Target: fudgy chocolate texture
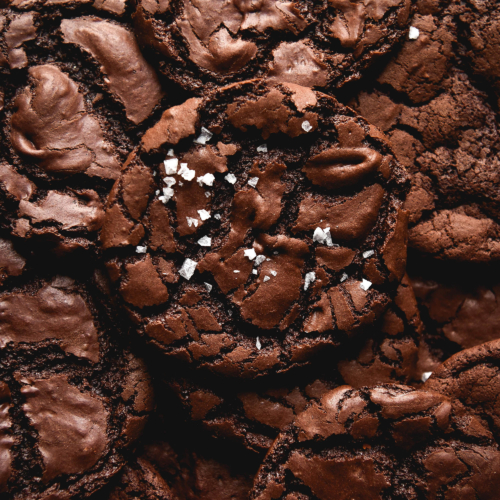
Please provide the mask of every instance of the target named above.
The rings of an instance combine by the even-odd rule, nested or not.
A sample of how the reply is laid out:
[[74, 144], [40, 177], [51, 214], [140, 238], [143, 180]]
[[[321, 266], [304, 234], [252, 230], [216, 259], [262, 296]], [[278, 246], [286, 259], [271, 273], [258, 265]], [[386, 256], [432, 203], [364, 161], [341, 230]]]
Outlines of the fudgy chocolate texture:
[[381, 385], [370, 388], [354, 389], [348, 386], [338, 388], [324, 395], [320, 403], [313, 404], [296, 418], [294, 423], [278, 437], [258, 472], [250, 498], [262, 500], [280, 499], [295, 500], [350, 500], [415, 498], [436, 499], [495, 499], [498, 494], [498, 470], [500, 459], [497, 441], [487, 426], [473, 412], [458, 401], [433, 391], [416, 390], [408, 387], [395, 385]]
[[319, 399], [324, 393], [336, 387], [347, 384], [358, 387], [389, 382], [408, 384], [420, 379], [417, 369], [418, 348], [422, 327], [414, 294], [406, 276], [398, 289], [395, 301], [391, 304], [381, 320], [372, 328], [371, 337], [360, 346], [357, 339], [349, 346], [345, 346], [338, 354], [316, 358], [311, 368], [283, 375], [276, 379], [267, 378], [249, 382], [224, 380], [218, 377], [207, 378], [206, 374], [196, 376], [187, 373], [183, 379], [176, 368], [165, 378], [168, 385], [181, 401], [189, 419], [202, 425], [205, 431], [218, 438], [228, 439], [241, 443], [249, 450], [260, 453], [267, 451], [280, 430], [289, 425], [308, 404]]
[[[11, 274], [0, 292], [0, 452], [0, 497], [12, 499], [30, 498], [37, 499], [86, 497], [107, 483], [125, 462], [125, 451], [140, 435], [152, 406], [152, 392], [149, 376], [143, 363], [128, 351], [125, 339], [121, 339], [105, 310], [98, 306], [92, 288], [69, 277], [35, 278], [30, 270], [24, 272], [13, 264], [2, 269]], [[21, 260], [10, 246], [11, 264]]]
[[339, 87], [354, 79], [358, 79], [373, 60], [389, 52], [393, 45], [406, 34], [411, 11], [411, 0], [368, 0], [352, 2], [343, 0], [299, 1], [263, 0], [202, 0], [162, 1], [137, 0], [134, 18], [137, 35], [141, 43], [151, 51], [151, 60], [156, 61], [161, 72], [184, 88], [201, 95], [209, 88], [257, 77], [266, 77], [310, 87]]
[[407, 179], [381, 132], [334, 99], [300, 86], [251, 81], [222, 89], [204, 99], [193, 98], [164, 112], [161, 120], [144, 134], [141, 149], [131, 154], [112, 190], [100, 236], [109, 274], [131, 317], [147, 340], [167, 355], [196, 367], [203, 367], [227, 376], [252, 378], [267, 373], [281, 372], [306, 362], [320, 349], [339, 345], [377, 319], [395, 295], [406, 266], [407, 215], [403, 208]]
[[497, 261], [500, 257], [499, 192], [500, 173], [499, 160], [500, 144], [497, 117], [489, 102], [489, 96], [476, 88], [465, 72], [454, 65], [458, 62], [452, 58], [456, 30], [453, 16], [441, 12], [435, 15], [419, 15], [411, 22], [420, 30], [418, 40], [408, 40], [401, 50], [379, 76], [380, 88], [361, 92], [353, 103], [354, 108], [386, 133], [390, 138], [398, 159], [408, 170], [412, 178], [412, 187], [405, 205], [410, 213], [409, 246], [424, 254], [440, 259], [481, 262]]
[[0, 110], [3, 144], [0, 156], [0, 207], [3, 218], [2, 224], [16, 237], [46, 244], [60, 254], [93, 247], [103, 220], [103, 206], [113, 182], [118, 176], [121, 163], [136, 145], [151, 116], [164, 95], [155, 71], [142, 56], [130, 26], [126, 23], [84, 14], [95, 12], [87, 2], [14, 2], [10, 9], [0, 9], [0, 72], [2, 80], [3, 114]]

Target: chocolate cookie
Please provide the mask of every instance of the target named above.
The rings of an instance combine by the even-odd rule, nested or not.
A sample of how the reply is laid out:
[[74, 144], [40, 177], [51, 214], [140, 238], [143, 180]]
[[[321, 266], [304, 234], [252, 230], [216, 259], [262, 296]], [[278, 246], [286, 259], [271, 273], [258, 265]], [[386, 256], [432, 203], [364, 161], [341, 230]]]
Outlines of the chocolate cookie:
[[400, 51], [378, 77], [380, 86], [362, 91], [352, 103], [356, 110], [389, 135], [398, 159], [408, 170], [412, 178], [412, 187], [405, 206], [410, 212], [409, 246], [419, 252], [439, 259], [463, 261], [488, 262], [500, 259], [500, 199], [498, 189], [500, 178], [500, 137], [496, 114], [489, 104], [489, 96], [475, 86], [453, 58], [453, 43], [456, 39], [455, 16], [439, 10], [435, 15], [418, 15], [411, 23], [418, 32], [417, 39], [407, 41]]
[[250, 498], [254, 500], [286, 499], [291, 500], [319, 499], [324, 500], [388, 500], [418, 498], [475, 499], [490, 500], [497, 498], [499, 483], [497, 471], [500, 464], [500, 455], [497, 442], [487, 427], [469, 410], [458, 402], [436, 392], [419, 390], [397, 385], [384, 385], [371, 388], [355, 389], [345, 385], [324, 395], [320, 403], [314, 404], [297, 417], [294, 423], [278, 437], [258, 472]]
[[411, 0], [384, 0], [351, 2], [342, 0], [299, 1], [265, 0], [183, 0], [179, 2], [138, 0], [134, 18], [138, 38], [151, 52], [151, 59], [156, 61], [161, 72], [182, 87], [201, 95], [209, 88], [256, 77], [266, 77], [310, 87], [339, 87], [359, 77], [374, 59], [390, 51], [391, 47], [406, 34], [411, 10]]
[[357, 338], [351, 345], [343, 347], [335, 356], [330, 355], [317, 358], [309, 369], [301, 370], [272, 379], [267, 378], [247, 382], [239, 380], [223, 380], [219, 377], [209, 377], [205, 374], [186, 374], [182, 378], [176, 366], [165, 378], [167, 383], [183, 404], [187, 417], [194, 422], [199, 422], [207, 432], [218, 438], [228, 439], [241, 443], [249, 450], [260, 453], [266, 452], [279, 432], [288, 425], [312, 402], [317, 401], [326, 392], [336, 387], [347, 384], [357, 387], [388, 382], [411, 383], [420, 379], [416, 368], [419, 338], [422, 330], [417, 304], [411, 287], [406, 276], [398, 290], [396, 298], [382, 318], [372, 329], [370, 338], [361, 345]]
[[0, 292], [0, 457], [0, 497], [12, 499], [55, 499], [84, 498], [104, 485], [125, 463], [125, 451], [139, 436], [152, 406], [152, 395], [149, 376], [142, 362], [131, 353], [103, 309], [98, 307], [91, 288], [66, 276], [36, 279], [26, 272], [8, 282], [10, 286]]
[[372, 324], [394, 297], [406, 263], [406, 213], [402, 207], [406, 190], [406, 174], [399, 166], [382, 134], [333, 98], [296, 85], [251, 81], [222, 89], [204, 99], [193, 98], [164, 112], [161, 120], [144, 134], [141, 149], [130, 155], [111, 193], [100, 238], [107, 257], [107, 269], [132, 318], [148, 341], [166, 354], [197, 367], [204, 367], [225, 375], [250, 378], [304, 364], [319, 349], [343, 344], [353, 333]]
[[[85, 8], [67, 10], [73, 3], [58, 2], [57, 7], [44, 4], [31, 6], [34, 10], [20, 12], [14, 8], [0, 10], [0, 71], [5, 78], [3, 82], [4, 113], [0, 117], [5, 144], [0, 155], [0, 206], [5, 219], [3, 223], [16, 237], [48, 243], [51, 249], [63, 253], [93, 246], [104, 215], [103, 206], [113, 182], [118, 176], [121, 163], [138, 142], [137, 135], [164, 96], [156, 73], [143, 57], [130, 27], [125, 23], [82, 14]], [[12, 2], [20, 8], [28, 8], [23, 2]]]

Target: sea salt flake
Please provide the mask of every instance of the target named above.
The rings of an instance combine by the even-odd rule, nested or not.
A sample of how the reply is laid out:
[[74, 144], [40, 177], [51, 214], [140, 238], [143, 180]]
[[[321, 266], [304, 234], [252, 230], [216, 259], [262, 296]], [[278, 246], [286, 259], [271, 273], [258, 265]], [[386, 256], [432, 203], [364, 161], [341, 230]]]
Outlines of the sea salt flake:
[[231, 184], [235, 184], [237, 180], [236, 176], [234, 174], [230, 173], [224, 177], [226, 181], [230, 183]]
[[221, 219], [221, 215], [219, 214], [215, 214], [214, 217], [215, 219], [219, 220]]
[[256, 258], [256, 253], [254, 249], [245, 249], [244, 252], [244, 256], [245, 256], [251, 261]]
[[424, 372], [421, 377], [422, 382], [426, 382], [430, 377], [433, 373], [434, 372]]
[[189, 280], [193, 275], [197, 266], [197, 262], [192, 260], [192, 259], [187, 258], [184, 262], [180, 270], [179, 269], [179, 274], [186, 279]]
[[345, 273], [343, 273], [340, 279], [340, 282], [344, 282], [348, 277], [349, 276]]
[[147, 250], [147, 246], [137, 246], [136, 249], [136, 253], [141, 254], [145, 254]]
[[210, 212], [207, 211], [203, 209], [202, 210], [198, 210], [198, 212], [202, 221], [204, 221], [210, 218], [211, 217]]
[[166, 204], [169, 200], [166, 196], [159, 196], [158, 198], [162, 203]]
[[156, 197], [157, 196], [160, 194], [160, 190], [156, 190], [155, 193]]
[[313, 128], [309, 121], [305, 120], [306, 121], [303, 121], [301, 126], [304, 131], [306, 132], [310, 132]]
[[204, 175], [197, 178], [197, 182], [201, 187], [203, 183], [204, 184], [208, 186], [213, 186], [213, 183], [215, 179], [214, 175], [210, 173], [208, 173]]
[[153, 171], [152, 175], [154, 176], [152, 177], [156, 177], [157, 173], [156, 171]]
[[199, 223], [198, 219], [190, 217], [186, 217], [187, 222], [189, 227], [192, 227], [194, 224], [194, 227], [198, 227], [198, 223]]
[[319, 227], [317, 227], [314, 232], [313, 235], [313, 242], [325, 243], [326, 239], [327, 239], [327, 235], [324, 230]]
[[248, 180], [248, 183], [250, 186], [255, 188], [259, 180], [259, 178], [257, 177], [253, 177]]
[[271, 270], [270, 272], [273, 276], [277, 276], [277, 272], [275, 270]]
[[233, 311], [232, 310], [228, 310], [227, 312], [229, 316], [232, 316], [233, 315]]
[[188, 168], [188, 164], [186, 163], [181, 163], [180, 165], [181, 167], [178, 172], [178, 173], [181, 177], [187, 181], [190, 181], [194, 179], [195, 175], [195, 170], [192, 170]]
[[168, 150], [167, 155], [167, 156], [171, 157], [169, 156], [174, 156], [174, 151], [172, 148]]
[[178, 159], [176, 158], [172, 158], [170, 159], [164, 160], [165, 174], [168, 175], [172, 175], [177, 173], [178, 163]]
[[371, 286], [372, 284], [373, 283], [365, 279], [363, 279], [360, 285], [360, 288], [365, 291], [367, 291]]
[[204, 193], [206, 198], [209, 198], [211, 195], [212, 194], [208, 191], [207, 191]]
[[417, 40], [419, 37], [419, 33], [420, 33], [418, 28], [411, 26], [409, 30], [409, 32], [408, 36], [409, 40]]
[[374, 250], [368, 250], [364, 252], [363, 252], [362, 256], [364, 257], [362, 258], [366, 258], [365, 259], [370, 257], [374, 255]]
[[240, 273], [240, 270], [233, 270], [233, 273], [238, 274], [236, 273]]
[[255, 269], [253, 269], [252, 272], [252, 274], [257, 275], [258, 273], [259, 272]]
[[[328, 228], [325, 228], [324, 232], [326, 236], [326, 238], [325, 242], [328, 247], [332, 247], [334, 246], [331, 235], [330, 231], [330, 227], [326, 227]], [[337, 246], [339, 245], [334, 245]]]
[[256, 346], [258, 350], [261, 350], [262, 345], [261, 344], [260, 339], [259, 341], [259, 337], [257, 337], [256, 340]]
[[208, 292], [210, 293], [213, 287], [210, 283], [204, 282], [204, 284]]
[[207, 236], [204, 236], [198, 240], [198, 244], [201, 246], [206, 247], [210, 247], [211, 245], [211, 238]]
[[306, 290], [309, 288], [310, 284], [314, 282], [316, 278], [316, 276], [315, 272], [308, 272], [310, 273], [306, 273], [305, 277], [304, 290]]
[[263, 279], [263, 282], [266, 282], [270, 280], [270, 277], [266, 275]]
[[261, 153], [265, 153], [268, 152], [267, 144], [262, 144], [257, 147], [257, 152]]
[[172, 177], [165, 177], [163, 180], [163, 182], [168, 186], [166, 187], [171, 187], [176, 184], [176, 179]]
[[263, 255], [258, 255], [255, 259], [254, 265], [257, 266], [258, 266], [266, 260], [266, 257]]
[[167, 188], [163, 188], [163, 195], [164, 196], [160, 197], [165, 199], [165, 201], [161, 200], [162, 201], [165, 203], [169, 201], [173, 196], [174, 195], [174, 191], [172, 188], [168, 187]]
[[195, 139], [194, 140], [195, 143], [204, 145], [205, 144], [213, 137], [213, 133], [204, 127], [202, 127], [201, 130], [201, 134]]

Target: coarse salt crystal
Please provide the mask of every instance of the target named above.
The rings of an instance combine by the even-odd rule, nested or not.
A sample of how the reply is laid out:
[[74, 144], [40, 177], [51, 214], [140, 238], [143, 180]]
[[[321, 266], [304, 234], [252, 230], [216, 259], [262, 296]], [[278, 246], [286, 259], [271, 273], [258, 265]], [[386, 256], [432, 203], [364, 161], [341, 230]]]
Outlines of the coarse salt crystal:
[[369, 281], [365, 279], [363, 279], [360, 285], [360, 288], [365, 291], [366, 291], [371, 287], [372, 283]]
[[201, 130], [201, 134], [195, 139], [194, 140], [195, 143], [200, 144], [205, 144], [213, 137], [213, 133], [204, 127], [202, 127]]
[[330, 227], [326, 227], [328, 228], [325, 228], [324, 232], [326, 236], [326, 240], [325, 242], [328, 247], [330, 247], [334, 246], [330, 232]]
[[194, 224], [194, 227], [197, 227], [199, 222], [198, 219], [190, 217], [186, 217], [187, 222], [189, 227], [192, 227]]
[[256, 346], [258, 350], [260, 350], [262, 346], [260, 341], [258, 336], [256, 339]]
[[257, 266], [264, 262], [266, 259], [267, 258], [263, 255], [258, 255], [255, 259], [254, 265]]
[[207, 191], [204, 193], [206, 198], [209, 198], [211, 195], [212, 194], [208, 191]]
[[374, 250], [368, 250], [364, 252], [363, 252], [362, 256], [364, 257], [362, 258], [366, 258], [365, 259], [370, 257], [374, 255]]
[[268, 152], [267, 144], [262, 144], [257, 147], [257, 152], [261, 153], [265, 153]]
[[204, 184], [208, 186], [213, 186], [213, 183], [215, 179], [214, 175], [210, 173], [208, 173], [204, 175], [197, 178], [197, 182], [201, 187], [203, 183]]
[[166, 187], [171, 187], [176, 184], [176, 179], [172, 177], [165, 177], [163, 180], [163, 182], [168, 186]]
[[187, 258], [184, 262], [180, 270], [179, 269], [179, 274], [183, 277], [188, 280], [192, 277], [195, 271], [197, 264], [197, 262], [192, 260], [192, 259]]
[[157, 196], [160, 194], [160, 190], [156, 190], [155, 193], [156, 197]]
[[266, 282], [270, 280], [270, 277], [266, 275], [263, 279], [263, 282]]
[[141, 254], [145, 254], [147, 250], [147, 246], [137, 246], [136, 249], [136, 253]]
[[326, 239], [327, 239], [327, 235], [323, 229], [319, 227], [317, 227], [314, 232], [313, 235], [313, 242], [325, 243]]
[[231, 184], [235, 184], [237, 180], [236, 176], [234, 174], [230, 173], [225, 176], [225, 180]]
[[210, 247], [211, 245], [211, 238], [207, 236], [204, 236], [198, 240], [198, 244], [201, 246], [206, 247]]
[[221, 215], [219, 214], [215, 214], [214, 217], [215, 219], [219, 220], [221, 219]]
[[420, 33], [418, 28], [411, 26], [409, 30], [408, 38], [411, 40], [417, 40], [419, 37], [419, 33]]
[[258, 273], [259, 272], [255, 269], [253, 269], [252, 272], [252, 274], [257, 275]]
[[277, 276], [277, 272], [275, 270], [271, 270], [270, 272], [273, 276]]
[[345, 273], [343, 273], [340, 279], [340, 282], [344, 282], [348, 277], [349, 276]]
[[308, 272], [310, 273], [306, 273], [305, 278], [304, 290], [306, 290], [309, 288], [310, 284], [314, 282], [316, 278], [316, 276], [315, 272]]
[[163, 188], [163, 195], [164, 196], [160, 197], [165, 199], [165, 201], [161, 200], [162, 201], [165, 203], [169, 201], [173, 196], [174, 195], [174, 191], [173, 188], [167, 187], [168, 188]]
[[211, 291], [213, 287], [210, 283], [204, 282], [204, 284], [208, 292], [212, 292]]
[[159, 196], [158, 198], [162, 203], [166, 204], [169, 200], [166, 196]]
[[426, 382], [429, 379], [433, 372], [424, 372], [421, 377], [422, 382]]
[[306, 121], [303, 121], [301, 126], [304, 131], [306, 132], [310, 132], [313, 128], [309, 121], [305, 120]]
[[240, 270], [233, 270], [233, 273], [238, 274], [236, 273], [240, 273]]
[[255, 188], [259, 180], [259, 178], [257, 177], [253, 177], [248, 180], [248, 183], [250, 186]]
[[186, 163], [181, 163], [180, 166], [181, 167], [178, 172], [178, 173], [181, 177], [187, 181], [190, 181], [194, 179], [195, 175], [195, 170], [192, 170], [188, 168], [188, 164]]
[[171, 157], [169, 156], [174, 156], [174, 151], [172, 148], [168, 150], [167, 155], [167, 156]]
[[198, 212], [202, 221], [204, 221], [210, 218], [211, 216], [209, 212], [203, 209], [202, 210], [198, 210]]
[[177, 173], [178, 163], [178, 159], [176, 158], [172, 158], [170, 159], [164, 160], [165, 174], [168, 175], [172, 175], [176, 173]]
[[245, 249], [244, 252], [244, 256], [245, 256], [250, 260], [252, 260], [256, 258], [256, 253], [254, 249]]

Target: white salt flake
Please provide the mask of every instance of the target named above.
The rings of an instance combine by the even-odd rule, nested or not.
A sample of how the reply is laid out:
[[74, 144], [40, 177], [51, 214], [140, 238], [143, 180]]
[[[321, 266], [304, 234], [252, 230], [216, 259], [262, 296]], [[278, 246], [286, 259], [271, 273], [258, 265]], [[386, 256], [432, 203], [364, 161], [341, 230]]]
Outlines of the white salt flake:
[[168, 175], [172, 175], [177, 173], [178, 163], [178, 159], [176, 158], [172, 158], [170, 159], [164, 160], [165, 174]]
[[152, 177], [156, 177], [157, 173], [157, 171], [153, 171], [152, 175], [154, 176]]
[[270, 258], [266, 258], [266, 262], [267, 260], [268, 262], [272, 260]]
[[317, 227], [314, 232], [313, 235], [313, 242], [325, 243], [327, 238], [327, 235], [324, 230], [319, 227]]
[[169, 200], [170, 199], [166, 199], [168, 198], [164, 196], [159, 196], [158, 198], [162, 203], [166, 204]]
[[210, 293], [213, 287], [210, 283], [204, 282], [204, 284], [208, 292]]
[[348, 277], [349, 276], [345, 273], [343, 273], [340, 279], [340, 282], [344, 282]]
[[240, 270], [233, 270], [233, 273], [237, 274], [240, 273]]
[[232, 310], [228, 310], [227, 312], [229, 316], [232, 316], [233, 315], [233, 311]]
[[147, 250], [147, 246], [137, 246], [136, 249], [136, 253], [141, 254], [145, 254]]
[[255, 269], [253, 269], [252, 272], [252, 274], [257, 275], [258, 273], [259, 272]]
[[258, 255], [255, 259], [254, 265], [257, 266], [258, 266], [266, 260], [266, 257], [263, 255]]
[[237, 180], [236, 176], [234, 174], [230, 173], [225, 176], [225, 180], [231, 184], [235, 184]]
[[211, 238], [207, 236], [204, 236], [198, 240], [198, 244], [201, 246], [206, 247], [210, 247], [211, 245]]
[[417, 40], [419, 37], [419, 33], [420, 33], [418, 28], [411, 26], [409, 30], [409, 32], [408, 36], [409, 40]]
[[328, 247], [332, 247], [334, 246], [331, 235], [330, 231], [330, 227], [326, 227], [328, 228], [325, 228], [324, 232], [326, 236], [326, 238], [325, 242]]
[[268, 152], [267, 144], [262, 144], [257, 147], [257, 152], [261, 153], [265, 153]]
[[255, 188], [259, 180], [259, 178], [257, 177], [253, 177], [248, 180], [248, 183], [250, 186]]
[[165, 177], [163, 180], [163, 182], [168, 186], [166, 187], [171, 187], [176, 184], [176, 179], [172, 177]]
[[160, 194], [160, 190], [156, 190], [155, 193], [156, 197], [157, 196]]
[[422, 382], [426, 382], [429, 379], [433, 372], [424, 372], [421, 377]]
[[270, 277], [266, 275], [263, 279], [263, 282], [266, 282], [270, 280]]
[[208, 173], [204, 175], [197, 178], [197, 182], [201, 187], [203, 183], [204, 184], [208, 186], [213, 186], [213, 183], [215, 179], [214, 175], [210, 173]]
[[198, 210], [198, 212], [202, 221], [204, 221], [210, 218], [211, 217], [210, 212], [207, 211], [203, 209], [202, 210]]
[[262, 346], [260, 341], [258, 336], [256, 339], [256, 346], [258, 350], [260, 350]]
[[306, 132], [310, 132], [313, 128], [309, 121], [305, 120], [306, 121], [303, 121], [301, 126], [304, 131]]
[[245, 249], [244, 252], [244, 256], [245, 256], [251, 261], [256, 258], [256, 253], [254, 249]]
[[192, 227], [194, 224], [194, 227], [198, 227], [198, 223], [199, 223], [198, 219], [190, 217], [186, 217], [187, 222], [189, 227]]
[[364, 252], [363, 252], [362, 256], [364, 257], [362, 258], [366, 258], [365, 259], [370, 257], [374, 255], [374, 250], [368, 250]]
[[201, 129], [201, 134], [195, 139], [194, 140], [195, 143], [200, 144], [206, 144], [213, 137], [213, 133], [212, 133], [207, 129], [203, 126]]
[[182, 187], [183, 186], [183, 182], [179, 181], [178, 185]]
[[277, 272], [275, 270], [271, 270], [270, 272], [273, 276], [277, 276]]
[[172, 188], [168, 187], [167, 188], [163, 188], [163, 196], [159, 198], [163, 198], [165, 199], [160, 201], [163, 201], [165, 203], [169, 201], [173, 196], [174, 195], [174, 191]]
[[189, 280], [193, 275], [197, 266], [197, 262], [192, 260], [192, 259], [187, 258], [184, 262], [180, 270], [179, 269], [179, 274], [186, 279]]
[[172, 148], [168, 150], [167, 155], [167, 156], [171, 157], [169, 156], [174, 156], [174, 151]]
[[219, 220], [221, 219], [221, 215], [219, 214], [215, 214], [214, 217], [215, 219]]
[[207, 191], [204, 193], [206, 198], [209, 198], [211, 195], [212, 194], [208, 191]]
[[305, 278], [304, 290], [306, 290], [309, 288], [310, 284], [314, 282], [316, 278], [316, 276], [315, 272], [308, 272], [310, 273], [306, 273]]
[[372, 284], [373, 283], [365, 279], [363, 279], [360, 285], [360, 288], [365, 291], [367, 291], [371, 286]]
[[186, 163], [181, 163], [180, 166], [181, 167], [178, 172], [178, 173], [181, 177], [187, 181], [190, 181], [194, 179], [195, 175], [195, 170], [192, 170], [188, 168], [188, 164]]

